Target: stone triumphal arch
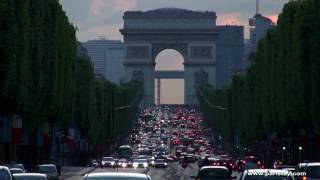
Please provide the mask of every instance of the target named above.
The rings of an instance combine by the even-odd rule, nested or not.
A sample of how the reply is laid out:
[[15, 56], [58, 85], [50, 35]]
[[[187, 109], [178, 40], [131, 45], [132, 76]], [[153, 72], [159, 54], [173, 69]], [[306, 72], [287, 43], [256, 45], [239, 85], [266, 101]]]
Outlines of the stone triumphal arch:
[[[154, 100], [155, 96], [154, 91], [154, 80], [156, 76], [177, 76], [185, 78], [185, 104], [197, 104], [196, 87], [203, 83], [208, 83], [215, 86], [215, 77], [216, 71], [215, 67], [216, 57], [216, 51], [215, 42], [217, 34], [215, 31], [216, 23], [216, 14], [213, 12], [201, 12], [172, 8], [164, 8], [143, 12], [137, 11], [125, 12], [123, 17], [124, 19], [124, 27], [120, 31], [124, 37], [125, 49], [125, 58], [124, 62], [125, 74], [125, 80], [129, 81], [133, 79], [139, 79], [144, 81], [144, 94], [142, 104], [154, 104]], [[181, 53], [184, 59], [184, 72], [155, 72], [155, 60], [158, 54], [165, 49], [173, 49]]]

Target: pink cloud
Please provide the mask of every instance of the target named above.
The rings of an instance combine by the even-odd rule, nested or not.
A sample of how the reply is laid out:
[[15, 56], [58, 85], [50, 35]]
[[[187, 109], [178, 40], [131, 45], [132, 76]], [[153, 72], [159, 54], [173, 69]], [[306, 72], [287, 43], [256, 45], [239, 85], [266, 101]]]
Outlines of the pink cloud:
[[276, 24], [278, 20], [278, 15], [268, 15], [267, 17], [273, 21], [271, 22], [274, 22]]
[[81, 37], [81, 40], [85, 40], [95, 38], [99, 36], [106, 36], [106, 38], [118, 39], [122, 39], [121, 33], [120, 35], [119, 30], [122, 26], [121, 16], [119, 16], [119, 24], [115, 24], [101, 23], [105, 19], [112, 18], [116, 14], [120, 14], [128, 10], [133, 10], [137, 8], [137, 0], [90, 0], [90, 11], [87, 17], [82, 21], [75, 25], [81, 30], [78, 33], [78, 37]]
[[241, 22], [241, 15], [238, 13], [228, 13], [224, 14], [219, 14], [217, 20], [217, 24], [220, 25], [240, 25], [242, 24], [243, 26], [243, 22]]
[[121, 12], [134, 9], [137, 7], [137, 4], [135, 0], [92, 0], [90, 11], [93, 16], [100, 16], [111, 15], [117, 12]]

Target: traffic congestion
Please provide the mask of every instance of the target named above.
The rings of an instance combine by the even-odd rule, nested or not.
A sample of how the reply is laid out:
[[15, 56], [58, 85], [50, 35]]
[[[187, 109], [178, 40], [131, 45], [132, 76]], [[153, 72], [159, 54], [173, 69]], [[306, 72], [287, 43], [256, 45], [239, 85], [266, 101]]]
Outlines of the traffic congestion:
[[[196, 107], [184, 106], [149, 106], [141, 109], [137, 119], [132, 128], [130, 134], [118, 148], [117, 152], [96, 158], [90, 160], [89, 166], [93, 168], [91, 172], [78, 177], [68, 177], [74, 180], [82, 179], [87, 180], [104, 180], [115, 179], [124, 180], [179, 179], [195, 179], [199, 180], [208, 179], [223, 179], [227, 180], [234, 179], [250, 180], [254, 179], [273, 180], [291, 180], [295, 179], [312, 180], [320, 179], [320, 163], [310, 162], [306, 162], [293, 165], [288, 165], [283, 161], [275, 161], [272, 167], [266, 167], [263, 160], [253, 154], [247, 154], [240, 156], [222, 149], [217, 144], [213, 138], [211, 129], [207, 128], [202, 116], [198, 111]], [[31, 171], [25, 169], [23, 164], [11, 163], [0, 167], [0, 180], [10, 180], [14, 179], [23, 180], [54, 180], [63, 179], [61, 176], [61, 167], [55, 164], [50, 164], [38, 165], [35, 170]]]

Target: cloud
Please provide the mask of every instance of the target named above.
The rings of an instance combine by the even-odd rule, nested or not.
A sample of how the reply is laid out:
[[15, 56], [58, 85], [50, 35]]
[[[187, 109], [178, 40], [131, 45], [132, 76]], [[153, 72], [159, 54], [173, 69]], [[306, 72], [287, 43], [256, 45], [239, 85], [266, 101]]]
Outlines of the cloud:
[[137, 6], [137, 4], [135, 0], [92, 0], [90, 11], [93, 16], [99, 17], [107, 15], [109, 16], [115, 13], [120, 12], [131, 10], [135, 9]]
[[228, 13], [222, 14], [224, 13], [220, 14], [219, 13], [217, 20], [217, 24], [220, 25], [243, 25], [244, 21], [243, 23], [241, 19], [241, 14], [239, 13]]
[[90, 8], [90, 12], [95, 16], [100, 16], [98, 15], [102, 14], [104, 7], [103, 9], [104, 5], [103, 0], [93, 0], [92, 4]]
[[[174, 7], [195, 10], [205, 10], [216, 11], [218, 16], [217, 24], [222, 25], [228, 24], [231, 25], [235, 24], [244, 26], [248, 29], [248, 18], [253, 16], [255, 12], [255, 0], [196, 0], [198, 1], [192, 0], [60, 0], [61, 3], [66, 11], [71, 21], [79, 28], [78, 37], [80, 40], [84, 40], [96, 38], [98, 35], [91, 34], [94, 28], [98, 33], [99, 29], [109, 29], [105, 26], [114, 27], [116, 24], [123, 23], [122, 18], [124, 11], [131, 10], [147, 10], [165, 7]], [[282, 6], [290, 0], [261, 0], [260, 4], [261, 13], [265, 15], [270, 15], [272, 20], [276, 21], [277, 18], [273, 15], [280, 13]], [[112, 37], [116, 33], [118, 38], [122, 38], [118, 30], [118, 26], [115, 27], [117, 28], [112, 30]], [[246, 30], [246, 37], [248, 33]], [[92, 35], [92, 37], [88, 36]]]
[[108, 39], [117, 39], [117, 40], [121, 39], [121, 35], [118, 30], [121, 28], [122, 24], [105, 25], [101, 24], [102, 25], [97, 25], [78, 32], [78, 37], [81, 37], [80, 41], [84, 41], [90, 39], [94, 39], [98, 37], [104, 37]]
[[129, 10], [133, 10], [137, 8], [136, 0], [90, 0], [87, 16], [80, 21], [75, 22], [75, 24], [79, 29], [77, 36], [81, 42], [89, 39], [93, 39], [99, 36], [106, 36], [106, 38], [115, 39], [121, 39], [122, 37], [118, 30], [119, 30], [122, 25], [122, 15], [125, 11]]
[[115, 3], [114, 4], [113, 6], [115, 10], [123, 12], [123, 11], [132, 10], [136, 9], [137, 7], [137, 2], [133, 0], [117, 0], [113, 2]]
[[268, 15], [265, 17], [267, 17], [273, 21], [271, 22], [274, 22], [276, 24], [278, 20], [278, 16], [280, 15]]

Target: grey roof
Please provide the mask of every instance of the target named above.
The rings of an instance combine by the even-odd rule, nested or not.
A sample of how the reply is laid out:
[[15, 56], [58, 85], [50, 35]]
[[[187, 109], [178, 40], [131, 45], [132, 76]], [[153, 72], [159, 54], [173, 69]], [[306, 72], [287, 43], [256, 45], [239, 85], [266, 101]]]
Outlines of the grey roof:
[[160, 13], [165, 13], [169, 12], [178, 13], [193, 12], [194, 11], [178, 8], [170, 7], [166, 7], [164, 8], [160, 8], [152, 10], [147, 11], [147, 12]]
[[177, 8], [171, 7], [165, 7], [167, 8], [162, 8], [146, 11], [128, 11], [124, 13], [124, 19], [128, 19], [134, 18], [132, 19], [138, 18], [138, 19], [142, 18], [146, 19], [169, 18], [192, 18], [190, 19], [197, 18], [216, 18], [216, 13], [212, 11], [195, 11], [184, 9]]

